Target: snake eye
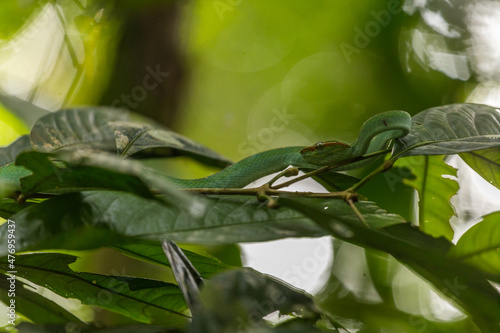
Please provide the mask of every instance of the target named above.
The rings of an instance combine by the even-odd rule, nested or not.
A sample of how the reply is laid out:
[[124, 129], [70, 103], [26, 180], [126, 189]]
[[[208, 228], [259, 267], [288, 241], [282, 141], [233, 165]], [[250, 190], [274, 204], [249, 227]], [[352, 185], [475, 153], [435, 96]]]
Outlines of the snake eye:
[[325, 144], [325, 142], [321, 141], [320, 141], [316, 143], [315, 146], [317, 148], [322, 148]]

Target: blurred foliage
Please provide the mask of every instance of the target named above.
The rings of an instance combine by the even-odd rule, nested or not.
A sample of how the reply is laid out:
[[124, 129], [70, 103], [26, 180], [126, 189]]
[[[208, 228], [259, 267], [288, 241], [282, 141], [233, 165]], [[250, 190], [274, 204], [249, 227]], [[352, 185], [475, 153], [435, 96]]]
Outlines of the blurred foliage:
[[[185, 24], [187, 49], [196, 65], [192, 70], [192, 85], [185, 118], [190, 123], [187, 129], [192, 136], [213, 137], [215, 147], [232, 157], [239, 158], [249, 154], [251, 148], [261, 150], [283, 145], [306, 144], [321, 140], [336, 138], [351, 140], [357, 136], [356, 132], [363, 121], [373, 114], [390, 109], [403, 109], [411, 113], [442, 102], [445, 77], [427, 82], [425, 92], [412, 87], [398, 60], [399, 34], [402, 24], [412, 24], [412, 20], [398, 7], [393, 14], [388, 12], [388, 1], [362, 1], [354, 3], [346, 1], [310, 3], [302, 1], [240, 1], [238, 5], [218, 8], [215, 2], [198, 1], [190, 4], [189, 15]], [[384, 27], [375, 20], [373, 13], [389, 13]], [[377, 34], [370, 38], [362, 30], [369, 25], [377, 27]], [[234, 139], [229, 142], [223, 139], [227, 135]]]
[[0, 139], [0, 145], [4, 146], [9, 144], [19, 137], [20, 135], [28, 132], [28, 128], [20, 121], [0, 104], [0, 132], [1, 130]]
[[0, 50], [1, 67], [0, 74], [2, 81], [0, 88], [3, 93], [16, 96], [30, 101], [39, 106], [52, 110], [58, 109], [64, 106], [83, 104], [95, 104], [108, 81], [109, 66], [112, 60], [108, 55], [116, 48], [116, 34], [119, 23], [107, 14], [111, 11], [105, 10], [94, 1], [24, 1], [8, 0], [1, 3], [2, 23]]

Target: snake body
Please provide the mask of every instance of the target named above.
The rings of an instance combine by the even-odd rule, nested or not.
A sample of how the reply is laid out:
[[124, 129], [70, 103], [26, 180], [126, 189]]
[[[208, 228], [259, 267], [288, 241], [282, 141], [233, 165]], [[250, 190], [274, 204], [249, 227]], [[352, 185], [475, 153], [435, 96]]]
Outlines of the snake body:
[[[182, 188], [240, 188], [247, 185], [256, 180], [270, 174], [281, 171], [291, 165], [300, 169], [317, 169], [321, 166], [334, 166], [348, 160], [385, 149], [389, 141], [407, 135], [411, 126], [411, 118], [409, 114], [403, 111], [388, 111], [374, 116], [366, 121], [362, 126], [357, 140], [350, 144], [339, 140], [321, 142], [309, 147], [288, 147], [273, 149], [250, 156], [208, 177], [196, 179], [182, 179], [161, 175], [176, 185]], [[0, 183], [6, 183], [16, 190], [20, 190], [19, 178], [30, 175], [31, 171], [11, 163], [0, 167]], [[351, 163], [335, 168], [335, 171], [351, 170], [372, 162], [375, 157]]]
[[[362, 126], [357, 139], [352, 144], [339, 140], [320, 142], [313, 146], [305, 148], [301, 152], [304, 159], [311, 163], [322, 166], [337, 164], [347, 159], [361, 156], [379, 151], [385, 149], [390, 140], [405, 136], [409, 133], [411, 126], [411, 117], [406, 111], [388, 111], [376, 115], [367, 120]], [[348, 169], [353, 169], [369, 163], [373, 160], [369, 159], [354, 163], [348, 165]]]
[[[237, 188], [242, 187], [264, 176], [281, 171], [290, 165], [301, 169], [316, 169], [320, 166], [333, 165], [341, 163], [346, 160], [372, 153], [385, 149], [390, 140], [402, 137], [409, 133], [411, 126], [411, 117], [406, 111], [388, 111], [376, 115], [366, 121], [362, 126], [357, 140], [350, 144], [340, 140], [321, 142], [309, 147], [305, 146], [297, 146], [280, 148], [267, 151], [250, 156], [208, 177], [196, 179], [183, 179], [168, 177], [170, 181], [182, 188]], [[347, 164], [334, 170], [338, 171], [354, 169], [372, 162], [377, 157]]]
[[248, 157], [214, 174], [204, 178], [194, 179], [183, 179], [168, 177], [169, 180], [178, 186], [184, 188], [238, 188], [243, 187], [256, 180], [269, 174], [281, 171], [290, 165], [299, 168], [317, 168], [318, 166], [307, 162], [301, 156], [300, 151], [306, 147], [301, 146], [292, 146], [290, 147], [278, 148], [256, 154]]
[[[348, 160], [385, 149], [389, 141], [407, 135], [411, 126], [411, 117], [405, 111], [388, 111], [374, 116], [363, 124], [357, 140], [350, 144], [339, 140], [320, 142], [312, 146], [294, 146], [274, 149], [250, 156], [208, 177], [196, 179], [182, 179], [166, 176], [162, 176], [181, 188], [241, 188], [258, 179], [270, 174], [281, 171], [291, 165], [300, 169], [317, 169], [321, 166], [332, 166]], [[19, 179], [32, 173], [28, 170], [11, 163], [0, 168], [0, 182], [11, 182], [14, 187], [20, 188]], [[340, 171], [354, 169], [372, 162], [374, 158], [370, 158], [338, 167], [334, 171]]]

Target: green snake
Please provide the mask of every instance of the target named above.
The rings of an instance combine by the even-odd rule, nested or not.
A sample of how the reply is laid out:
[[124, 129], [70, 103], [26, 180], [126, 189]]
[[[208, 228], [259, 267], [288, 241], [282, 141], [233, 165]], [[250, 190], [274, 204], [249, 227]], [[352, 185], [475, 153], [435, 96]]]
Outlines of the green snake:
[[[282, 171], [290, 165], [299, 169], [306, 170], [317, 169], [322, 166], [333, 166], [364, 155], [384, 150], [387, 146], [390, 140], [402, 137], [409, 133], [411, 125], [411, 118], [409, 114], [403, 111], [388, 111], [376, 115], [365, 122], [362, 126], [357, 140], [350, 144], [340, 140], [320, 142], [312, 146], [294, 146], [274, 149], [250, 156], [208, 177], [196, 179], [182, 179], [161, 175], [181, 188], [241, 188], [258, 179], [270, 174]], [[19, 188], [19, 178], [30, 175], [30, 171], [11, 163], [0, 168], [0, 181], [9, 183], [13, 186]], [[337, 167], [335, 171], [355, 169], [372, 162], [377, 156]]]
[[[362, 126], [357, 140], [350, 144], [340, 140], [321, 142], [309, 147], [297, 146], [279, 148], [259, 153], [248, 157], [226, 168], [219, 172], [204, 178], [194, 179], [181, 179], [169, 177], [170, 181], [183, 188], [239, 188], [245, 186], [254, 181], [269, 174], [281, 171], [290, 165], [300, 169], [316, 169], [320, 166], [330, 166], [342, 163], [347, 160], [383, 150], [387, 147], [390, 140], [400, 138], [408, 134], [411, 127], [411, 117], [406, 111], [388, 111], [376, 115], [366, 121]], [[340, 166], [334, 170], [339, 171], [355, 169], [372, 162], [376, 157]]]

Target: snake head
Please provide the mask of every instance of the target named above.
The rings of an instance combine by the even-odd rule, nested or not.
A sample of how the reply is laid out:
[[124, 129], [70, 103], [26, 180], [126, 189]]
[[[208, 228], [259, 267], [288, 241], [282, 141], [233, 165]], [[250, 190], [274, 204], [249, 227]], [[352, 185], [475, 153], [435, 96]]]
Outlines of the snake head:
[[352, 148], [350, 144], [344, 141], [338, 140], [319, 142], [312, 146], [303, 149], [299, 152], [305, 160], [310, 163], [316, 165], [331, 165], [342, 161], [349, 158], [351, 153]]

